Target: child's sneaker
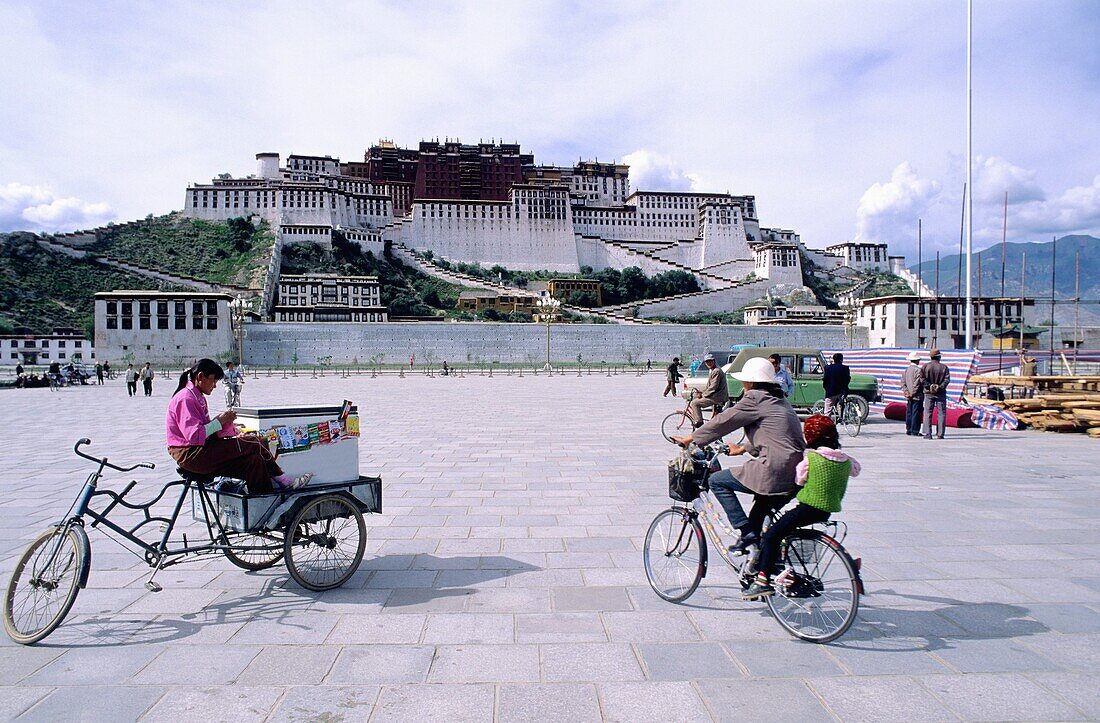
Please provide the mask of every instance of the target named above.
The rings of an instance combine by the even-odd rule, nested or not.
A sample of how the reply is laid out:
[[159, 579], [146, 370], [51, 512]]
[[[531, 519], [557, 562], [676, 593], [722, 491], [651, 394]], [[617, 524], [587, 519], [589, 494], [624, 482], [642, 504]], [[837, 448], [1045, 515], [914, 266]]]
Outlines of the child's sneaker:
[[770, 582], [766, 579], [758, 577], [749, 588], [743, 591], [742, 596], [742, 600], [756, 600], [765, 598], [773, 595], [775, 591]]

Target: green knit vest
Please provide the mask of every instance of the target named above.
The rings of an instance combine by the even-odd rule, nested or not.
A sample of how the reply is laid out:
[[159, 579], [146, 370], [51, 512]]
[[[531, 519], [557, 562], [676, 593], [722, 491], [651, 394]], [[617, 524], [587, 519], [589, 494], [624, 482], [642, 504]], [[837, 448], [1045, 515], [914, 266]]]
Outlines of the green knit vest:
[[826, 512], [833, 513], [841, 511], [841, 501], [845, 493], [851, 469], [851, 461], [837, 462], [828, 459], [812, 450], [808, 450], [808, 475], [806, 484], [797, 495], [797, 499], [801, 502]]

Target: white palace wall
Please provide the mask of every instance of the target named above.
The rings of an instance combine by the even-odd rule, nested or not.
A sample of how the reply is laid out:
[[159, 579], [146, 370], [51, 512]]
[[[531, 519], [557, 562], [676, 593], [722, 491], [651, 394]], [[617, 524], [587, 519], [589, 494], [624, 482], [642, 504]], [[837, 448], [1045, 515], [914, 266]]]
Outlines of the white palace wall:
[[[289, 366], [296, 354], [299, 364], [316, 364], [320, 358], [330, 357], [334, 364], [364, 363], [373, 356], [383, 354], [383, 363], [406, 363], [412, 353], [420, 360], [433, 359], [436, 364], [446, 360], [452, 364], [501, 362], [536, 364], [545, 359], [546, 326], [534, 323], [458, 323], [438, 322], [369, 324], [331, 323], [321, 324], [273, 322], [248, 324], [244, 356], [248, 364]], [[843, 326], [794, 326], [560, 324], [552, 326], [551, 359], [558, 363], [576, 364], [578, 354], [585, 363], [624, 363], [628, 356], [637, 359], [667, 360], [674, 356], [691, 359], [708, 350], [725, 348], [736, 343], [763, 343], [767, 345], [838, 349], [848, 344]], [[866, 330], [856, 326], [856, 346], [866, 346]]]

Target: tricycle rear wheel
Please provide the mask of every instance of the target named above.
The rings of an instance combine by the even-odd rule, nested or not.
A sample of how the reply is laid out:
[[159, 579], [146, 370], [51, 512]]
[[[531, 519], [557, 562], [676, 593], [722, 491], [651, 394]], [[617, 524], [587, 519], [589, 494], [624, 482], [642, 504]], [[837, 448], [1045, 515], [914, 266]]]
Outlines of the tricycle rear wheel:
[[366, 533], [363, 517], [357, 506], [344, 496], [332, 494], [312, 498], [300, 508], [285, 531], [285, 562], [288, 570], [295, 581], [307, 590], [321, 591], [336, 588], [345, 583], [358, 568], [364, 554]]

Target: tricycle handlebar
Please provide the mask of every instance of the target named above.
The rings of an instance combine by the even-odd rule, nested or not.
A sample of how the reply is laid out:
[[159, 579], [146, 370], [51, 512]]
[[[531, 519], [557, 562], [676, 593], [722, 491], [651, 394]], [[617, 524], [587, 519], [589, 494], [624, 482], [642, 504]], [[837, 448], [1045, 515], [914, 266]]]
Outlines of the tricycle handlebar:
[[139, 463], [129, 467], [122, 467], [109, 463], [106, 458], [94, 458], [80, 451], [80, 447], [91, 444], [91, 440], [87, 438], [82, 438], [76, 442], [74, 449], [75, 455], [109, 468], [122, 472], [127, 472], [139, 468], [155, 469], [155, 463]]

